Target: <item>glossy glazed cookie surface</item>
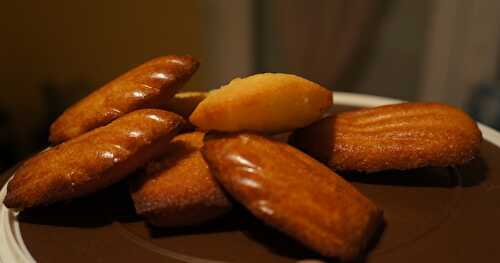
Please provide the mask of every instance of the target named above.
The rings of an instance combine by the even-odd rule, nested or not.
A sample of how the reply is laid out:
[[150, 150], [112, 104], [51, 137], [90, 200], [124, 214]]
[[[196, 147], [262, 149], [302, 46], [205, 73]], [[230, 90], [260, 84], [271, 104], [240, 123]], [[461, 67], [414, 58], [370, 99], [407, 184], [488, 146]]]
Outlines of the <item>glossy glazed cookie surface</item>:
[[261, 136], [243, 133], [244, 134], [218, 134], [207, 137], [202, 151], [214, 174], [225, 190], [252, 212], [258, 218], [284, 232], [310, 248], [325, 256], [336, 257], [345, 260], [354, 259], [361, 253], [382, 219], [382, 212], [368, 199], [342, 178], [320, 163], [289, 145], [267, 139]]
[[179, 115], [161, 110], [144, 109], [132, 112], [103, 127], [94, 130], [76, 138], [41, 152], [25, 162], [15, 171], [15, 175], [8, 185], [8, 192], [4, 202], [7, 207], [14, 208], [25, 208], [64, 200], [94, 192], [112, 184], [122, 179], [151, 159], [164, 152], [165, 147], [173, 136], [181, 129], [185, 122]]
[[187, 82], [197, 69], [199, 64], [195, 59], [190, 56], [178, 56], [172, 55], [153, 59], [137, 67], [132, 69], [114, 80], [106, 84], [64, 111], [50, 127], [50, 134], [49, 141], [55, 144], [62, 142], [75, 137], [95, 128], [102, 126], [119, 117], [134, 110], [142, 108], [153, 108], [164, 104]]

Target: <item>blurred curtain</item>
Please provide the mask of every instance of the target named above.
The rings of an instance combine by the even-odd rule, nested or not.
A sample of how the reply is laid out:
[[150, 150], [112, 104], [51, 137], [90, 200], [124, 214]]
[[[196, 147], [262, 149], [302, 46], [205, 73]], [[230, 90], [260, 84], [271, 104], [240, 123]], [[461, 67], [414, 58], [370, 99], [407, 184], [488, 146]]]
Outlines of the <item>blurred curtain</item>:
[[277, 69], [300, 75], [318, 82], [326, 86], [331, 86], [349, 75], [348, 71], [355, 61], [358, 54], [366, 47], [377, 28], [380, 6], [382, 1], [376, 0], [328, 0], [306, 1], [296, 0], [292, 1], [280, 0], [260, 1], [257, 8], [257, 14], [259, 23], [257, 31], [258, 47], [257, 52], [260, 58], [257, 62], [258, 71], [272, 71]]

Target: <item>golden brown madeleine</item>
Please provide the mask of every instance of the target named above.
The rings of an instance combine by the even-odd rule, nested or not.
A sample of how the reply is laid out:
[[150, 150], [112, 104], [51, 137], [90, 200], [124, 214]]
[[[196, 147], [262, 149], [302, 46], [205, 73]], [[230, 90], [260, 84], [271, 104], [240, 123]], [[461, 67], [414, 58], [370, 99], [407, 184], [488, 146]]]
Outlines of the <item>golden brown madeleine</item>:
[[264, 73], [255, 75], [242, 79], [234, 79], [229, 84], [209, 93], [206, 99], [202, 101], [190, 116], [191, 123], [204, 130], [233, 131], [253, 131], [275, 133], [287, 131], [297, 128], [306, 126], [319, 119], [322, 115], [332, 104], [332, 92], [315, 83], [294, 75], [275, 73]]
[[230, 135], [207, 135], [202, 152], [217, 179], [228, 193], [250, 210], [256, 217], [286, 233], [310, 248], [326, 256], [349, 260], [358, 257], [382, 220], [382, 211], [347, 182], [322, 164], [291, 146], [256, 135], [243, 133]]
[[49, 141], [56, 144], [75, 137], [95, 128], [102, 126], [123, 115], [134, 110], [142, 108], [154, 108], [164, 104], [170, 98], [187, 82], [197, 69], [199, 65], [198, 61], [190, 56], [178, 56], [172, 55], [153, 59], [131, 70], [103, 86], [67, 109], [50, 127], [50, 134]]
[[231, 204], [213, 177], [207, 164], [201, 154], [200, 149], [203, 145], [204, 132], [193, 132], [175, 136], [169, 145], [164, 157], [158, 161], [153, 161], [148, 165], [144, 175], [132, 178], [131, 185], [131, 193], [137, 213], [145, 217], [152, 225], [166, 227], [196, 225], [217, 217], [230, 210]]
[[13, 179], [8, 183], [7, 194], [4, 203], [8, 208], [25, 208], [54, 202], [88, 194], [96, 191], [119, 181], [151, 159], [163, 153], [171, 138], [181, 129], [185, 122], [180, 115], [161, 110], [144, 109], [129, 113], [107, 125], [96, 129], [76, 138], [41, 152], [25, 162], [16, 170]]
[[208, 96], [208, 92], [179, 92], [172, 97], [164, 106], [160, 107], [169, 111], [174, 112], [188, 119], [190, 115], [198, 105], [202, 101]]
[[326, 163], [335, 170], [339, 170], [371, 172], [396, 169], [403, 170], [429, 166], [446, 166], [463, 164], [471, 160], [477, 154], [482, 135], [475, 122], [465, 113], [458, 109], [447, 105], [435, 103], [404, 103], [342, 113], [329, 117], [315, 123], [308, 127], [295, 131], [289, 142], [314, 157]]

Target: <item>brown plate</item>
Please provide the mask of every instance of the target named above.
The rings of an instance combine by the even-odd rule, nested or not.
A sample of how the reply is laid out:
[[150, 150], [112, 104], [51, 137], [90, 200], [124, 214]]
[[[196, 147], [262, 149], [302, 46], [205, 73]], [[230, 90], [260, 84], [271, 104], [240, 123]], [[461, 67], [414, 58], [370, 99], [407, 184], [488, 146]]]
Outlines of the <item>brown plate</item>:
[[[22, 212], [18, 216], [21, 232], [25, 243], [34, 258], [40, 262], [255, 262], [294, 262], [307, 259], [316, 259], [328, 262], [332, 260], [322, 258], [283, 235], [261, 223], [240, 207], [222, 219], [198, 227], [175, 229], [155, 229], [148, 226], [134, 213], [125, 183], [120, 183], [102, 192], [68, 202]], [[342, 174], [384, 210], [385, 226], [362, 261], [369, 262], [485, 262], [500, 261], [500, 250], [497, 243], [500, 237], [500, 148], [486, 141], [481, 144], [481, 156], [463, 167], [449, 168], [430, 168], [401, 172], [387, 172], [369, 175]], [[8, 178], [12, 172], [7, 172], [1, 178]]]

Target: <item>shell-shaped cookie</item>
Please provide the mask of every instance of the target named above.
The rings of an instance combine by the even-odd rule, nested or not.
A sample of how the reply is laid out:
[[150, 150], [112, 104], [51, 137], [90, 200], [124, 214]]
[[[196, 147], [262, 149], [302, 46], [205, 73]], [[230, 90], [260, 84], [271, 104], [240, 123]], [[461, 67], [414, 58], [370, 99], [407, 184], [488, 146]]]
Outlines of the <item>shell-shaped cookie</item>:
[[447, 105], [436, 103], [404, 103], [342, 113], [328, 117], [300, 130], [295, 131], [290, 140], [291, 143], [312, 156], [326, 163], [335, 170], [373, 172], [385, 170], [403, 170], [429, 166], [434, 166], [438, 167], [464, 164], [474, 158], [478, 151], [482, 136], [475, 122], [462, 110]]

